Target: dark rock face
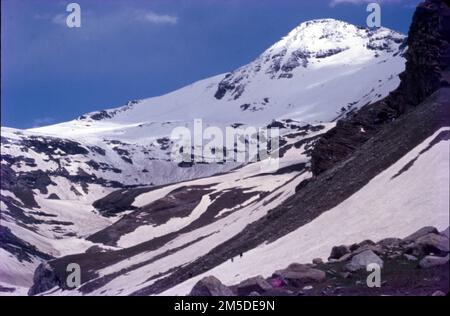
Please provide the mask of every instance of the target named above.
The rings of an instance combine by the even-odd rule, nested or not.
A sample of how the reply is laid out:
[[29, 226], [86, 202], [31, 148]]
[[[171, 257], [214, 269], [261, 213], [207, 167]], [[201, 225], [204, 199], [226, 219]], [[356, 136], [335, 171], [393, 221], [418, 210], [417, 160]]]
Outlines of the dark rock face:
[[26, 158], [22, 156], [12, 157], [8, 155], [1, 155], [1, 160], [6, 162], [6, 164], [2, 164], [0, 170], [0, 183], [3, 190], [12, 191], [24, 206], [32, 208], [32, 207], [39, 208], [39, 207], [34, 198], [33, 190], [37, 189], [43, 194], [48, 194], [47, 186], [54, 184], [47, 173], [41, 170], [34, 170], [26, 172], [16, 172], [12, 169], [11, 165], [25, 164], [29, 166], [34, 163], [34, 160]]
[[49, 195], [48, 198], [48, 199], [55, 200], [60, 200], [59, 196], [57, 194], [53, 193]]
[[324, 58], [338, 54], [348, 49], [349, 48], [334, 48], [336, 49], [331, 49], [324, 51], [318, 52], [315, 56], [315, 57], [321, 59], [319, 58]]
[[88, 148], [93, 152], [94, 152], [102, 156], [105, 156], [106, 153], [105, 150], [100, 147], [96, 146], [89, 146]]
[[50, 265], [46, 263], [41, 263], [38, 267], [35, 272], [34, 277], [34, 282], [27, 295], [33, 295], [41, 293], [49, 290], [57, 286], [62, 287], [63, 285], [55, 273], [53, 269]]
[[218, 88], [215, 94], [215, 98], [219, 100], [222, 99], [229, 91], [234, 97], [234, 99], [238, 99], [240, 96], [244, 91], [244, 86], [239, 84], [244, 78], [245, 77], [239, 76], [235, 78], [232, 77], [231, 74], [229, 74], [225, 76], [225, 78], [218, 84]]
[[51, 180], [47, 173], [41, 170], [34, 170], [36, 171], [32, 171], [24, 173], [19, 173], [17, 177], [17, 181], [22, 185], [29, 188], [38, 189], [42, 194], [46, 194], [48, 192], [47, 187], [48, 186], [52, 184], [54, 184]]
[[14, 255], [20, 262], [24, 261], [31, 262], [33, 257], [37, 257], [44, 260], [49, 260], [53, 258], [50, 255], [43, 253], [38, 250], [32, 245], [22, 240], [16, 236], [11, 232], [9, 228], [0, 225], [0, 248], [1, 248]]
[[[395, 91], [393, 96], [398, 98], [391, 101], [391, 105], [399, 112], [403, 112], [408, 105], [413, 106], [421, 102], [440, 87], [446, 86], [450, 85], [448, 74], [450, 63], [450, 7], [443, 0], [432, 0], [430, 1], [425, 1], [417, 7], [409, 32], [407, 44], [409, 48], [406, 56], [407, 60], [405, 72], [401, 76], [401, 83], [398, 90]], [[407, 101], [402, 104], [399, 101]]]
[[8, 190], [14, 193], [17, 198], [27, 207], [39, 207], [34, 198], [33, 187], [30, 187], [23, 183], [19, 182], [17, 174], [14, 171], [10, 166], [6, 164], [2, 164], [0, 170], [0, 179], [1, 189]]
[[123, 211], [137, 209], [132, 205], [136, 196], [151, 190], [151, 189], [144, 188], [140, 189], [138, 188], [132, 190], [126, 195], [127, 189], [123, 189], [117, 190], [94, 202], [93, 205], [101, 214], [107, 217], [113, 216]]
[[357, 112], [338, 122], [335, 128], [326, 133], [318, 142], [312, 153], [312, 173], [317, 175], [333, 167], [336, 163], [344, 160], [364, 143], [375, 135], [383, 126], [390, 123], [421, 103], [429, 96], [442, 87], [450, 87], [450, 8], [441, 0], [426, 1], [419, 5], [414, 15], [408, 36], [408, 50], [406, 54], [406, 69], [400, 76], [401, 82], [398, 88], [385, 99], [362, 108]]
[[87, 165], [91, 167], [95, 170], [98, 171], [98, 170], [107, 171], [111, 171], [118, 174], [122, 173], [122, 170], [119, 169], [111, 166], [111, 165], [108, 164], [103, 162], [97, 162], [93, 160], [90, 160], [86, 162]]
[[[308, 52], [303, 51], [299, 49], [293, 52], [285, 64], [281, 66], [282, 73], [279, 78], [289, 78], [292, 76], [286, 76], [293, 70], [298, 67], [301, 66], [306, 68], [308, 64], [308, 58], [312, 57], [311, 56]], [[326, 56], [322, 56], [322, 58], [324, 57]]]
[[106, 111], [104, 110], [91, 115], [90, 118], [93, 120], [101, 120], [111, 118], [113, 117]]
[[27, 138], [23, 138], [22, 142], [25, 147], [31, 148], [38, 153], [54, 154], [58, 154], [58, 151], [60, 151], [60, 155], [84, 155], [88, 154], [88, 150], [78, 143], [70, 140], [54, 138], [55, 137], [38, 137], [32, 136]]
[[78, 120], [94, 120], [98, 121], [103, 120], [110, 119], [122, 112], [128, 111], [130, 109], [140, 102], [139, 100], [133, 100], [129, 101], [124, 105], [114, 110], [105, 110], [88, 113], [79, 117], [78, 116]]

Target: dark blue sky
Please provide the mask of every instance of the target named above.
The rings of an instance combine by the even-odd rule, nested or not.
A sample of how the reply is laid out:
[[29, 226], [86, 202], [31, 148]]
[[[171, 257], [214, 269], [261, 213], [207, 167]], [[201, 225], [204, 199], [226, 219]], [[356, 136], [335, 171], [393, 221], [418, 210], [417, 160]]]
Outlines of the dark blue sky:
[[[81, 28], [68, 28], [64, 23], [67, 14], [65, 8], [71, 1], [51, 0], [1, 0], [2, 25], [1, 84], [1, 126], [26, 128], [69, 120], [88, 111], [119, 106], [129, 100], [159, 95], [206, 77], [234, 69], [249, 62], [303, 21], [318, 18], [335, 18], [364, 26], [367, 14], [365, 9], [367, 0], [318, 0], [312, 1], [290, 0], [115, 0], [77, 0], [81, 7]], [[383, 0], [382, 4], [382, 25], [406, 33], [418, 0]]]

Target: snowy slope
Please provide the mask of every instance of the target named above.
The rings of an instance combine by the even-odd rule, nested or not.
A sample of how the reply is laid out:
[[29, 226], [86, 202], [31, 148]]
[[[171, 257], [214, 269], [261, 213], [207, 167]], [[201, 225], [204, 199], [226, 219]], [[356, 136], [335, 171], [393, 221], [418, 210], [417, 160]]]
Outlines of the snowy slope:
[[[204, 255], [217, 246], [243, 230], [247, 225], [261, 218], [270, 210], [294, 194], [296, 185], [312, 176], [306, 165], [299, 168], [279, 173], [271, 174], [262, 173], [258, 162], [225, 174], [171, 185], [139, 194], [131, 205], [142, 208], [127, 214], [127, 218], [143, 219], [157, 210], [156, 205], [174, 197], [170, 193], [175, 192], [181, 188], [191, 192], [202, 185], [208, 189], [192, 209], [185, 215], [172, 214], [170, 208], [163, 209], [172, 216], [164, 222], [143, 224], [128, 232], [130, 227], [120, 227], [120, 219], [117, 226], [111, 225], [92, 239], [99, 243], [105, 235], [114, 236], [121, 233], [114, 244], [120, 249], [113, 255], [107, 254], [104, 260], [99, 253], [95, 260], [90, 260], [88, 255], [80, 254], [78, 258], [70, 259], [77, 261], [86, 261], [84, 268], [95, 272], [96, 276], [88, 282], [86, 286], [71, 292], [54, 289], [46, 293], [53, 295], [78, 295], [82, 294], [97, 295], [128, 295], [155, 282], [159, 275], [168, 275], [170, 271], [186, 264]], [[284, 167], [294, 166], [303, 163], [307, 164], [309, 159], [306, 149], [308, 142], [298, 147], [293, 145], [302, 139], [295, 139], [285, 145], [289, 148], [281, 160]], [[324, 130], [304, 136], [304, 140], [312, 140]], [[157, 243], [158, 238], [165, 238], [163, 244], [155, 248], [151, 243]], [[327, 129], [334, 125], [330, 124]]]
[[[449, 226], [448, 202], [449, 182], [449, 127], [440, 129], [421, 143], [343, 202], [290, 233], [270, 243], [264, 243], [246, 252], [243, 257], [236, 257], [167, 290], [161, 295], [186, 295], [199, 279], [207, 275], [214, 275], [230, 286], [255, 275], [269, 276], [275, 269], [281, 268], [293, 262], [307, 262], [317, 257], [325, 259], [334, 245], [349, 244], [365, 239], [378, 240], [394, 236], [405, 237], [426, 224], [442, 230]], [[86, 269], [95, 271], [95, 275], [79, 288], [69, 291], [56, 288], [46, 291], [45, 295], [127, 295], [139, 293], [163, 278], [168, 277], [177, 270], [208, 254], [246, 228], [249, 224], [262, 218], [272, 209], [294, 194], [296, 186], [311, 175], [306, 170], [270, 175], [258, 174], [258, 165], [250, 165], [227, 174], [170, 186], [138, 195], [133, 202], [134, 206], [148, 207], [161, 200], [181, 187], [193, 190], [199, 186], [207, 186], [213, 190], [206, 193], [188, 215], [182, 217], [174, 216], [161, 225], [142, 225], [132, 232], [123, 234], [116, 242], [122, 249], [114, 254], [97, 255], [93, 261], [86, 255], [69, 258], [78, 262], [83, 262]], [[214, 208], [214, 202], [218, 202], [217, 192], [240, 191], [247, 192], [257, 192], [256, 198], [249, 198], [244, 204], [236, 201], [233, 207], [220, 210]], [[302, 155], [303, 147], [296, 149], [292, 147], [285, 159], [295, 164]], [[184, 229], [203, 216], [207, 216], [214, 209], [215, 218], [191, 229]], [[155, 248], [151, 245], [160, 237], [167, 238], [162, 245]], [[68, 261], [63, 258], [52, 264], [64, 266]], [[137, 211], [135, 215], [139, 218], [144, 214]]]
[[[232, 285], [255, 275], [270, 276], [274, 270], [281, 269], [293, 262], [310, 262], [315, 258], [326, 260], [333, 246], [343, 244], [352, 244], [362, 240], [379, 240], [395, 236], [404, 238], [424, 226], [434, 226], [443, 231], [450, 225], [448, 193], [450, 189], [449, 168], [450, 145], [448, 140], [439, 142], [421, 154], [439, 134], [450, 129], [443, 127], [389, 168], [370, 181], [366, 186], [336, 207], [326, 212], [308, 224], [270, 244], [264, 244], [247, 252], [242, 258], [238, 258], [232, 262], [228, 261], [202, 275], [197, 276], [161, 294], [164, 295], [187, 295], [197, 281], [207, 275], [214, 275], [226, 284]], [[414, 160], [414, 164], [405, 172], [399, 173], [405, 166]]]

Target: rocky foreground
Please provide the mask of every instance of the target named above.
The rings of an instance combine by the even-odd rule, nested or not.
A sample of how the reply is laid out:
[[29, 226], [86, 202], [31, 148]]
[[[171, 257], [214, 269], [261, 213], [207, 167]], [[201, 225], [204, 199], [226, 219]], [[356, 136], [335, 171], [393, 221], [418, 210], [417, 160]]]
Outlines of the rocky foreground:
[[[237, 285], [229, 286], [224, 285], [214, 276], [205, 277], [194, 286], [190, 294], [192, 296], [306, 296], [375, 295], [402, 295], [439, 296], [448, 295], [449, 289], [449, 228], [439, 233], [435, 227], [424, 227], [413, 234], [403, 239], [395, 238], [386, 238], [376, 243], [370, 240], [366, 240], [358, 244], [337, 246], [333, 248], [327, 262], [323, 262], [320, 258], [314, 259], [312, 263], [303, 264], [293, 263], [284, 269], [275, 271], [270, 277], [257, 276], [243, 281]], [[367, 280], [374, 270], [367, 271], [367, 266], [374, 263], [380, 267], [380, 286], [368, 287]]]

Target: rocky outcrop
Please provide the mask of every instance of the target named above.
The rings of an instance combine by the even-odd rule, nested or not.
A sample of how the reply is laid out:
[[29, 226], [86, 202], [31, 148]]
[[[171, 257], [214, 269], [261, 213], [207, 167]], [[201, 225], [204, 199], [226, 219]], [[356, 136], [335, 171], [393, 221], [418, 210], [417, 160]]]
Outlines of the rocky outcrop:
[[350, 251], [348, 247], [344, 245], [340, 245], [342, 246], [337, 246], [333, 247], [330, 256], [328, 257], [329, 261], [331, 259], [336, 259], [336, 260], [341, 258], [345, 255], [349, 253], [350, 253]]
[[314, 283], [323, 281], [325, 278], [325, 272], [311, 267], [309, 266], [296, 263], [290, 265], [286, 268], [281, 270], [276, 271], [273, 275], [273, 277], [278, 278], [282, 280], [284, 284], [295, 286], [305, 285], [308, 283]]
[[447, 257], [443, 257], [433, 256], [430, 255], [425, 257], [420, 261], [419, 265], [420, 267], [425, 269], [437, 266], [439, 266], [447, 264], [449, 261], [449, 255], [445, 256]]
[[236, 288], [237, 295], [241, 296], [245, 296], [256, 293], [260, 294], [272, 289], [272, 287], [270, 283], [265, 279], [261, 276], [256, 276], [258, 277], [253, 277], [246, 280], [240, 283]]
[[27, 295], [35, 295], [40, 293], [45, 292], [55, 287], [62, 287], [63, 285], [54, 270], [49, 264], [44, 262], [45, 263], [40, 264], [36, 270], [34, 276], [34, 282]]
[[233, 292], [227, 287], [221, 283], [218, 279], [213, 276], [209, 276], [202, 279], [195, 285], [190, 294], [190, 296], [234, 296]]
[[430, 233], [417, 239], [414, 245], [416, 249], [422, 253], [438, 253], [436, 254], [445, 253], [449, 253], [449, 242], [448, 237], [434, 233]]
[[412, 234], [411, 235], [404, 238], [403, 241], [408, 242], [413, 241], [419, 238], [432, 233], [434, 234], [439, 232], [438, 231], [435, 227], [426, 226], [428, 227], [424, 227]]
[[346, 264], [345, 269], [348, 271], [353, 272], [364, 269], [370, 264], [376, 264], [380, 266], [381, 267], [383, 267], [383, 260], [376, 255], [372, 250], [366, 250], [354, 256], [348, 264]]
[[313, 173], [317, 175], [331, 168], [337, 163], [344, 160], [351, 155], [354, 151], [371, 138], [385, 125], [394, 121], [411, 109], [417, 106], [432, 94], [441, 88], [450, 86], [450, 8], [441, 0], [428, 0], [419, 5], [414, 15], [408, 36], [408, 50], [406, 54], [407, 61], [405, 70], [400, 76], [401, 82], [398, 88], [384, 99], [373, 104], [367, 105], [348, 117], [337, 122], [337, 126], [321, 137], [313, 151], [311, 165]]
[[[437, 229], [433, 227], [424, 227], [405, 239], [393, 238], [386, 238], [376, 243], [368, 240], [353, 245], [334, 247], [328, 262], [324, 263], [318, 260], [312, 264], [304, 264], [294, 263], [283, 269], [275, 271], [270, 277], [257, 276], [243, 281], [237, 285], [225, 286], [216, 278], [212, 276], [202, 279], [194, 287], [190, 295], [251, 296], [291, 296], [306, 295], [311, 296], [358, 295], [425, 295], [429, 296], [446, 295], [449, 291], [449, 256], [448, 249], [441, 252], [441, 256], [432, 253], [432, 248], [423, 248], [422, 241], [427, 240], [438, 240], [448, 243], [448, 238], [444, 233], [436, 234]], [[373, 270], [373, 264], [380, 266], [380, 286], [373, 287], [368, 285], [367, 280], [369, 275]], [[418, 258], [410, 253], [422, 253]]]
[[34, 246], [22, 240], [13, 234], [8, 227], [0, 226], [0, 248], [5, 250], [16, 257], [20, 262], [26, 261], [31, 263], [35, 257], [39, 258], [42, 260], [49, 260], [53, 257], [40, 251]]

